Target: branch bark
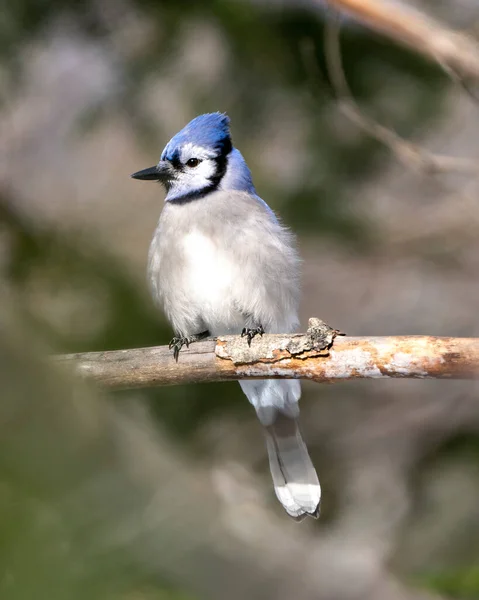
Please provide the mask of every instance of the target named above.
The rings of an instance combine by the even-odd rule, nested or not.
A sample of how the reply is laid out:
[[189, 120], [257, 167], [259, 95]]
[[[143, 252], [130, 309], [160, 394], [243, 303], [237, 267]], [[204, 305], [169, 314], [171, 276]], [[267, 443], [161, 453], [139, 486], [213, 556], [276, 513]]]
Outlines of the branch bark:
[[328, 0], [329, 5], [338, 11], [346, 13], [375, 30], [384, 34], [394, 40], [415, 50], [436, 61], [447, 71], [452, 72], [462, 80], [479, 80], [479, 44], [469, 36], [452, 30], [416, 10], [402, 8], [380, 0]]
[[419, 336], [364, 337], [336, 337], [330, 350], [316, 349], [308, 334], [286, 334], [282, 335], [268, 335], [254, 339], [250, 348], [243, 337], [231, 336], [195, 343], [181, 351], [178, 363], [174, 361], [171, 351], [166, 346], [125, 350], [73, 354], [54, 357], [56, 363], [72, 368], [79, 375], [113, 389], [135, 388], [252, 378], [304, 378], [320, 383], [359, 378], [424, 378], [467, 379], [476, 378], [479, 373], [479, 338], [462, 338]]

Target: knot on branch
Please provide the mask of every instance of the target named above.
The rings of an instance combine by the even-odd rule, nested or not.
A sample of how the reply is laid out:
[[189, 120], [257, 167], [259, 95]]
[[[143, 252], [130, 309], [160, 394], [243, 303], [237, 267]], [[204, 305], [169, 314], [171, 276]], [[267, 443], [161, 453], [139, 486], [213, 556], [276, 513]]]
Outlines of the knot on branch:
[[344, 335], [344, 333], [332, 328], [319, 318], [310, 318], [308, 324], [307, 334], [281, 334], [265, 335], [261, 339], [256, 338], [249, 347], [246, 340], [240, 338], [218, 337], [215, 352], [217, 357], [231, 361], [236, 365], [259, 363], [271, 364], [293, 358], [303, 360], [322, 356], [327, 357], [337, 335]]

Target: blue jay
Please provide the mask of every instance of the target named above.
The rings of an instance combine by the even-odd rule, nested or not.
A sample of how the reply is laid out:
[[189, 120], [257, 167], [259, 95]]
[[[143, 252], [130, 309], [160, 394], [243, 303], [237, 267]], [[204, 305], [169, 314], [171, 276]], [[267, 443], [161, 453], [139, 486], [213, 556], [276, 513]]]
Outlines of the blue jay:
[[[166, 200], [150, 248], [148, 262], [148, 278], [154, 299], [163, 309], [176, 334], [170, 344], [176, 360], [182, 347], [205, 337], [241, 333], [250, 345], [254, 337], [265, 332], [278, 333], [292, 332], [298, 327], [299, 278], [299, 258], [292, 233], [280, 223], [271, 209], [256, 193], [250, 171], [242, 155], [232, 144], [228, 117], [220, 112], [197, 116], [168, 142], [157, 165], [134, 173], [133, 179], [160, 181], [166, 189]], [[318, 517], [321, 490], [318, 478], [298, 427], [300, 388], [299, 380], [241, 380], [240, 386], [255, 410], [264, 429], [275, 493], [289, 515], [299, 520], [308, 515]]]

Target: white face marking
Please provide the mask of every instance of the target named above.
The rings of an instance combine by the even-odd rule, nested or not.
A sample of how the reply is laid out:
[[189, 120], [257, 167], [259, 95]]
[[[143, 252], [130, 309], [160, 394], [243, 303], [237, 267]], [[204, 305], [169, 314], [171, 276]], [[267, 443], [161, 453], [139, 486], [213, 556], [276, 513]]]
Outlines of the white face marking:
[[183, 164], [185, 164], [189, 158], [196, 158], [201, 160], [205, 160], [213, 158], [217, 155], [214, 152], [210, 150], [194, 144], [190, 142], [183, 145], [181, 149], [180, 155], [180, 159]]
[[[217, 173], [217, 164], [215, 160], [216, 154], [210, 150], [190, 143], [186, 143], [181, 149], [180, 154], [180, 159], [183, 169], [170, 184], [170, 188], [167, 195], [167, 200], [174, 199], [206, 188], [212, 184], [211, 178]], [[193, 158], [200, 161], [197, 166], [189, 167], [187, 164], [188, 160]]]

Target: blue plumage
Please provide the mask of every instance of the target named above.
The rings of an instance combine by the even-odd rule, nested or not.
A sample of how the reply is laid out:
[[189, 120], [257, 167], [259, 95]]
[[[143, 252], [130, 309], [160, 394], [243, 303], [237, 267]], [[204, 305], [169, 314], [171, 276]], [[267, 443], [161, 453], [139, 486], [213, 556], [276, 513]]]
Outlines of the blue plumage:
[[230, 121], [229, 117], [222, 113], [217, 112], [200, 115], [194, 119], [172, 138], [165, 148], [161, 156], [161, 160], [173, 160], [183, 145], [187, 143], [201, 147], [210, 149], [218, 154], [227, 154], [232, 148], [229, 125]]

